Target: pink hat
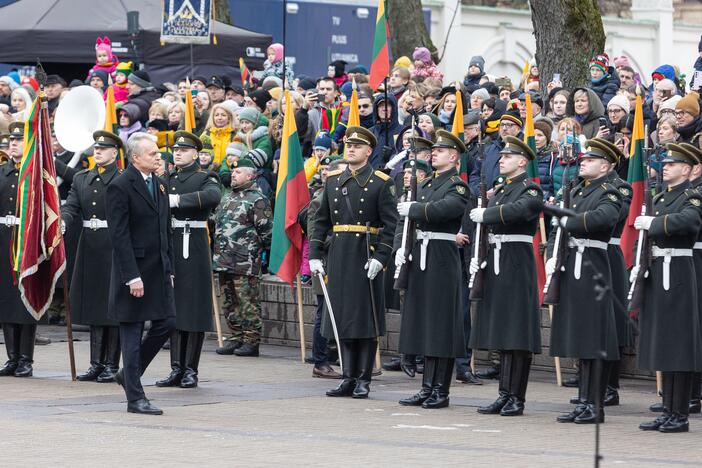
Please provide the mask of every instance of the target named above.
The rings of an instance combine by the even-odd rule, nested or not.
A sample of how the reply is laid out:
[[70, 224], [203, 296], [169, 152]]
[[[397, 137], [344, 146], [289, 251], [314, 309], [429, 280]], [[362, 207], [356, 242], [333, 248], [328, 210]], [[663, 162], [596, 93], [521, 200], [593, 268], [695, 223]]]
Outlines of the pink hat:
[[106, 36], [103, 38], [97, 37], [95, 48], [97, 54], [97, 51], [101, 50], [106, 52], [110, 61], [113, 61], [113, 56], [110, 39]]
[[430, 51], [425, 47], [418, 47], [414, 49], [413, 55], [413, 59], [421, 61], [426, 65], [430, 65], [432, 62]]
[[282, 44], [278, 43], [273, 43], [267, 48], [273, 50], [275, 54], [275, 58], [274, 63], [276, 63], [284, 59], [284, 49]]
[[614, 62], [615, 68], [620, 67], [628, 66], [631, 67], [628, 56], [623, 55], [622, 56], [618, 56], [614, 58]]

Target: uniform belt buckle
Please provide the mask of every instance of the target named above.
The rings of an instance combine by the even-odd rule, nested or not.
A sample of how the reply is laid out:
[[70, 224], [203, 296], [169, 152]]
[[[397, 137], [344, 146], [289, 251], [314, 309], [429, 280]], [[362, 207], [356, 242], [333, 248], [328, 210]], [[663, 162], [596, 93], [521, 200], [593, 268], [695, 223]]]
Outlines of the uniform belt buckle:
[[93, 218], [91, 218], [90, 221], [90, 228], [95, 231], [98, 229], [98, 224], [97, 219]]
[[13, 215], [8, 215], [4, 218], [6, 218], [5, 224], [9, 227], [14, 225], [17, 224], [16, 221], [17, 217]]
[[190, 223], [186, 220], [183, 227], [184, 231], [184, 234], [190, 234]]

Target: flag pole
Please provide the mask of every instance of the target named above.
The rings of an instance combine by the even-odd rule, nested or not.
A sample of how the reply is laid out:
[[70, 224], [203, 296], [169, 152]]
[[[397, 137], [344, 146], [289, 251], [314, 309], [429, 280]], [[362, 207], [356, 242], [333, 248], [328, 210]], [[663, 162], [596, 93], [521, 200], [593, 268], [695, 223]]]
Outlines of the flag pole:
[[[64, 297], [65, 313], [68, 344], [71, 375], [72, 381], [76, 381], [76, 370], [75, 357], [74, 342], [72, 330], [72, 319], [69, 295], [69, 287], [67, 279], [67, 270], [64, 270], [62, 277], [63, 281]], [[62, 241], [65, 251], [65, 243], [62, 235]]]
[[213, 275], [212, 288], [213, 310], [216, 331], [217, 335], [218, 345], [220, 348], [223, 347], [223, 337], [220, 319], [220, 315], [221, 313], [219, 303], [218, 295], [217, 291], [219, 291], [219, 277], [216, 273]]
[[297, 307], [299, 327], [300, 343], [301, 359], [302, 363], [305, 363], [306, 353], [305, 337], [304, 324], [304, 317], [302, 301], [302, 295], [301, 276], [299, 271], [296, 276], [296, 287]]

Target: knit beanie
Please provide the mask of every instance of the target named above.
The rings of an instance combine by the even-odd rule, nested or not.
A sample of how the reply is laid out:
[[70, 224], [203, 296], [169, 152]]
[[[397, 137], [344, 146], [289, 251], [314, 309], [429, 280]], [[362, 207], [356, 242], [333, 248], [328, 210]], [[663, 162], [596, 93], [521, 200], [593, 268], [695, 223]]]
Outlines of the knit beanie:
[[425, 47], [418, 47], [414, 49], [413, 58], [416, 62], [418, 60], [422, 62], [427, 65], [431, 65], [432, 61], [430, 51]]
[[320, 132], [316, 138], [314, 142], [313, 149], [319, 149], [330, 150], [332, 145], [332, 141], [330, 135], [326, 132]]
[[0, 82], [1, 82], [10, 87], [11, 91], [12, 90], [16, 89], [20, 85], [16, 82], [9, 76], [1, 76], [0, 78]]
[[259, 120], [260, 115], [259, 111], [251, 107], [244, 107], [239, 113], [239, 120], [246, 120], [253, 123], [255, 125], [257, 125]]
[[432, 121], [435, 130], [443, 129], [443, 125], [437, 115], [429, 112], [427, 112], [421, 115], [423, 115], [428, 116]]
[[115, 73], [122, 73], [126, 76], [129, 77], [133, 70], [133, 62], [129, 61], [131, 62], [120, 62], [116, 67]]
[[400, 67], [409, 69], [412, 67], [412, 63], [410, 59], [406, 56], [402, 56], [396, 60], [394, 64], [394, 67]]
[[89, 79], [88, 79], [86, 84], [89, 84], [90, 80], [95, 77], [99, 78], [102, 82], [103, 84], [103, 88], [107, 88], [109, 81], [108, 75], [107, 72], [101, 69], [96, 69], [91, 72]]
[[523, 126], [523, 122], [519, 116], [519, 111], [513, 109], [506, 112], [501, 116], [500, 121], [509, 121], [516, 124], [521, 128]]
[[283, 80], [276, 76], [269, 76], [265, 78], [261, 84], [261, 87], [263, 90], [270, 91], [270, 89], [278, 87], [282, 88], [283, 84]]
[[630, 113], [630, 103], [629, 99], [625, 96], [621, 94], [618, 94], [611, 98], [611, 99], [607, 105], [607, 110], [614, 106], [619, 107], [624, 110], [626, 114]]
[[534, 126], [535, 130], [540, 130], [546, 137], [550, 141], [553, 130], [553, 126], [548, 119], [539, 119], [534, 122]]
[[284, 48], [282, 44], [278, 43], [272, 43], [268, 48], [269, 50], [273, 50], [275, 55], [275, 59], [273, 63], [276, 63], [281, 61], [284, 57]]
[[345, 68], [348, 63], [346, 61], [342, 60], [336, 60], [332, 62], [328, 65], [334, 67], [335, 72], [334, 77], [337, 78], [342, 77], [346, 72], [345, 73]]
[[141, 70], [136, 70], [129, 75], [128, 80], [131, 83], [141, 87], [146, 88], [151, 86], [150, 78], [149, 74], [145, 71]]
[[367, 68], [363, 65], [358, 64], [350, 69], [348, 72], [349, 73], [359, 74], [363, 74], [367, 75], [369, 73]]
[[663, 110], [675, 110], [677, 104], [683, 97], [679, 95], [674, 95], [669, 98], [661, 103], [657, 112], [657, 117], [661, 118]]
[[298, 88], [300, 88], [306, 91], [312, 89], [316, 87], [316, 84], [314, 80], [308, 77], [302, 77], [298, 76]]
[[484, 101], [490, 98], [489, 92], [484, 88], [477, 88], [471, 95], [471, 97], [475, 96], [482, 99]]
[[266, 108], [266, 104], [270, 101], [272, 97], [269, 92], [263, 89], [259, 89], [249, 94], [249, 96], [256, 105], [262, 110]]
[[112, 51], [111, 42], [109, 38], [106, 36], [103, 38], [98, 37], [96, 40], [96, 46], [95, 44], [96, 53], [97, 55], [97, 51], [103, 51], [107, 53], [109, 61], [113, 61], [114, 57]]
[[616, 57], [615, 57], [613, 61], [615, 68], [628, 66], [631, 67], [631, 65], [628, 57], [624, 55]]
[[260, 149], [253, 149], [248, 152], [245, 157], [251, 160], [256, 168], [259, 169], [263, 167], [266, 164], [268, 157], [264, 150]]
[[589, 64], [589, 68], [595, 67], [601, 70], [604, 74], [608, 74], [609, 63], [609, 59], [608, 54], [604, 53], [594, 57]]
[[244, 143], [236, 142], [231, 142], [227, 147], [225, 151], [226, 157], [231, 155], [235, 156], [240, 157], [248, 152], [248, 147]]
[[699, 95], [698, 93], [693, 91], [689, 93], [684, 97], [677, 102], [675, 109], [677, 110], [681, 110], [688, 113], [696, 118], [700, 114]]
[[481, 56], [472, 56], [469, 62], [469, 68], [472, 66], [477, 66], [482, 74], [484, 71], [485, 59]]
[[353, 87], [353, 83], [350, 81], [346, 81], [340, 88], [340, 90], [345, 97], [346, 97], [347, 101], [350, 101], [352, 96]]

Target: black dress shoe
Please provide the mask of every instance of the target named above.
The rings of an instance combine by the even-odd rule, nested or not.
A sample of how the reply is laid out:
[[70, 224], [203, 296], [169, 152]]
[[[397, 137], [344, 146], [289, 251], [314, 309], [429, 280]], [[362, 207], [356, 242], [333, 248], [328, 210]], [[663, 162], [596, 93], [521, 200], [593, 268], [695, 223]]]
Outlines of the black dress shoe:
[[434, 391], [429, 398], [428, 398], [422, 403], [421, 407], [425, 409], [437, 409], [444, 408], [449, 406], [449, 399], [448, 395], [439, 394], [438, 392]]
[[689, 413], [692, 414], [698, 414], [702, 412], [702, 408], [701, 401], [698, 399], [692, 399], [694, 400], [690, 400], [689, 407]]
[[77, 376], [76, 379], [78, 381], [96, 381], [101, 374], [104, 369], [102, 366], [98, 367], [99, 366], [91, 366], [88, 371], [83, 374]]
[[660, 426], [664, 424], [670, 417], [670, 414], [664, 414], [652, 421], [641, 423], [638, 428], [645, 431], [651, 431], [658, 430]]
[[162, 415], [163, 411], [150, 403], [149, 399], [144, 398], [137, 400], [128, 402], [127, 408], [127, 412], [132, 413], [154, 415]]
[[658, 432], [669, 433], [689, 432], [689, 424], [688, 417], [673, 413], [673, 415], [664, 423], [658, 428]]
[[314, 366], [312, 375], [316, 378], [331, 379], [340, 379], [342, 375], [336, 372], [330, 365], [327, 364], [319, 366]]
[[421, 406], [431, 395], [431, 389], [426, 390], [422, 389], [421, 391], [410, 397], [403, 399], [399, 400], [399, 404], [405, 406]]
[[118, 368], [110, 366], [105, 366], [101, 374], [97, 377], [96, 381], [99, 383], [110, 383], [115, 381], [115, 376], [118, 370]]
[[15, 370], [17, 369], [18, 363], [16, 360], [8, 360], [2, 368], [0, 368], [0, 376], [14, 376]]
[[14, 373], [14, 377], [31, 377], [33, 374], [33, 368], [32, 366], [33, 362], [29, 360], [24, 359], [20, 359]]
[[235, 350], [240, 347], [244, 344], [240, 341], [234, 340], [228, 340], [224, 342], [223, 347], [218, 347], [215, 352], [220, 355], [233, 355]]
[[504, 405], [499, 414], [502, 416], [519, 416], [523, 415], [524, 409], [524, 402], [515, 396], [511, 396], [508, 401], [506, 405]]
[[649, 410], [652, 412], [662, 412], [664, 411], [664, 407], [662, 403], [661, 401], [661, 403], [657, 403], [650, 405]]
[[477, 373], [475, 375], [479, 378], [484, 380], [489, 379], [498, 379], [500, 374], [500, 370], [497, 367], [493, 366], [481, 372], [475, 372]]
[[602, 405], [606, 407], [611, 406], [619, 406], [620, 402], [618, 390], [615, 388], [608, 386], [606, 392], [605, 397]]
[[573, 411], [567, 414], [559, 415], [556, 419], [557, 422], [562, 423], [573, 423], [576, 418], [587, 408], [585, 404], [578, 404]]
[[326, 395], [330, 397], [340, 397], [351, 396], [353, 392], [356, 385], [355, 379], [345, 379], [334, 389], [330, 390], [326, 392]]
[[363, 399], [368, 397], [370, 389], [370, 381], [358, 379], [356, 383], [355, 387], [351, 395], [354, 399]]
[[399, 357], [394, 357], [390, 359], [392, 360], [386, 362], [382, 364], [382, 368], [385, 370], [390, 371], [400, 371], [401, 369], [401, 361]]
[[563, 381], [563, 385], [564, 387], [573, 388], [578, 388], [579, 386], [579, 379], [578, 377], [574, 377]]
[[307, 356], [304, 361], [307, 364], [314, 364], [315, 362], [315, 360], [313, 356]]
[[465, 371], [467, 372], [460, 373], [456, 375], [456, 380], [465, 384], [478, 385], [483, 385], [482, 381], [474, 374], [470, 371]]
[[496, 400], [491, 404], [487, 406], [479, 407], [477, 410], [478, 413], [483, 414], [499, 414], [503, 408], [507, 403], [509, 399], [509, 395], [505, 394], [500, 394]]
[[581, 403], [581, 401], [579, 397], [577, 396], [575, 397], [571, 397], [569, 401], [570, 404], [574, 404], [577, 405]]
[[158, 387], [168, 387], [179, 386], [181, 382], [183, 375], [183, 370], [179, 368], [177, 369], [172, 369], [172, 370], [168, 377], [162, 380], [156, 381], [155, 385]]
[[259, 344], [244, 343], [243, 345], [234, 350], [234, 355], [238, 356], [247, 357], [259, 357]]
[[124, 380], [123, 369], [121, 369], [115, 374], [114, 378], [115, 382], [119, 385], [124, 388]]
[[197, 372], [191, 369], [187, 369], [183, 374], [179, 384], [180, 388], [196, 388], [198, 385], [198, 376]]
[[37, 345], [41, 346], [51, 344], [52, 340], [48, 337], [37, 333], [35, 336], [35, 345]]
[[605, 421], [604, 410], [601, 408], [598, 415], [593, 404], [587, 404], [586, 409], [582, 412], [575, 418], [573, 422], [577, 424], [596, 424], [599, 415], [599, 423], [604, 423]]

